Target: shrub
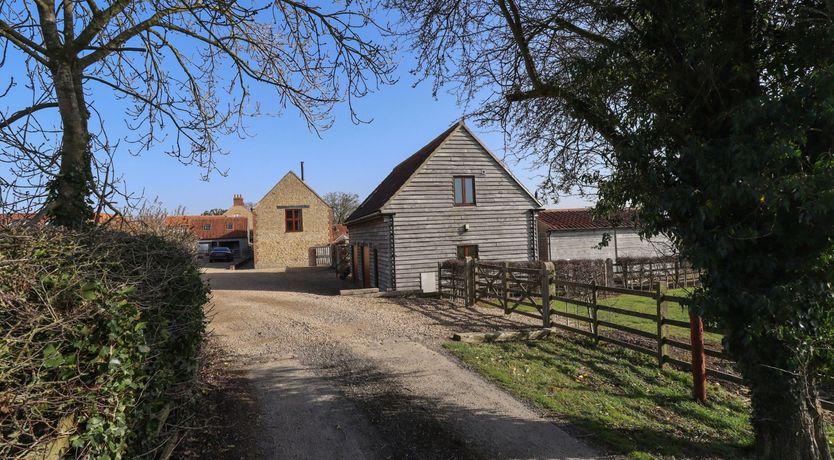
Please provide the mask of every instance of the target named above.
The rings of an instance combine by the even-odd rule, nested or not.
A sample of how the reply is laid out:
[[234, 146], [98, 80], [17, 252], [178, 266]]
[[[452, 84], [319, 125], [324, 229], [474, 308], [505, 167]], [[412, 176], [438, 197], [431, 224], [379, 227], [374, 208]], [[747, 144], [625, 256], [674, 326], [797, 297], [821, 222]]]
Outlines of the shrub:
[[208, 291], [199, 274], [190, 242], [152, 233], [128, 233], [100, 229], [81, 232], [46, 228], [0, 227], [0, 459], [28, 454], [73, 457], [115, 458], [159, 455], [170, 435], [169, 428], [191, 396], [198, 354], [205, 326], [202, 306], [208, 301]]

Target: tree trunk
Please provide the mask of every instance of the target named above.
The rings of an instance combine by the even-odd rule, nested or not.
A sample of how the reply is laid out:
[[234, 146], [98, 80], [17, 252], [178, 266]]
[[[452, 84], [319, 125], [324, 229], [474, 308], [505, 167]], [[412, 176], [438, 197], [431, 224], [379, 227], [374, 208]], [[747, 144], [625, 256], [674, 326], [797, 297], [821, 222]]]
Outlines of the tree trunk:
[[801, 460], [831, 459], [831, 454], [826, 434], [819, 398], [814, 368], [803, 367], [784, 370], [787, 366], [783, 364], [768, 366], [761, 363], [787, 362], [790, 360], [774, 359], [780, 354], [784, 354], [784, 345], [763, 345], [759, 344], [739, 362], [743, 374], [750, 383], [753, 410], [752, 421], [755, 438], [754, 457], [758, 459]]
[[52, 71], [63, 131], [62, 142], [60, 150], [60, 171], [50, 182], [48, 188], [47, 214], [54, 224], [70, 227], [80, 227], [91, 220], [93, 211], [90, 201], [93, 185], [88, 119], [89, 115], [84, 98], [82, 82], [82, 73], [75, 59], [68, 62], [57, 62]]

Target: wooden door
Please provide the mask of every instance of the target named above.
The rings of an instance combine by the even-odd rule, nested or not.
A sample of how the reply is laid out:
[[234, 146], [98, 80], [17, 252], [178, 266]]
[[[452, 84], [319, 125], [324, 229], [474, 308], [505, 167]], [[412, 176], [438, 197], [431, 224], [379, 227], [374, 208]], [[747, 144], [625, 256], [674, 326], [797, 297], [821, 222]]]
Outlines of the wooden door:
[[359, 256], [358, 245], [352, 245], [352, 255], [351, 259], [352, 269], [352, 273], [354, 284], [358, 285], [359, 279], [358, 272], [359, 262], [358, 264]]
[[362, 260], [363, 268], [362, 275], [363, 281], [363, 287], [367, 288], [371, 287], [370, 264], [370, 247], [366, 245], [362, 247]]

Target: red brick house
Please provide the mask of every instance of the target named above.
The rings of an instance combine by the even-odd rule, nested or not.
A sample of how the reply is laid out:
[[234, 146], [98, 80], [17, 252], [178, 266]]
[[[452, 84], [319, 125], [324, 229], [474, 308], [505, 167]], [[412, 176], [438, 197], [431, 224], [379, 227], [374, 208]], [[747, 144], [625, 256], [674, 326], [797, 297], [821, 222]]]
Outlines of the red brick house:
[[171, 216], [165, 219], [168, 226], [180, 226], [188, 228], [198, 240], [198, 252], [201, 256], [207, 253], [214, 247], [229, 247], [237, 257], [247, 255], [249, 250], [248, 239], [248, 221], [246, 216], [237, 216], [213, 215], [211, 216]]

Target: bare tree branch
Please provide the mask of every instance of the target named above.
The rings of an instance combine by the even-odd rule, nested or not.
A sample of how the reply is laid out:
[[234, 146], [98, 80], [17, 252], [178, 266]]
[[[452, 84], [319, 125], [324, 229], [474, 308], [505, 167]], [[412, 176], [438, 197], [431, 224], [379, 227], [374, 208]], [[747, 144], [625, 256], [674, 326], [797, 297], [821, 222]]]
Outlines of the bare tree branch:
[[49, 102], [47, 103], [41, 103], [15, 112], [8, 117], [3, 119], [0, 123], [0, 130], [4, 129], [18, 120], [27, 116], [31, 115], [36, 112], [43, 109], [50, 108], [55, 108], [59, 105], [55, 102]]

